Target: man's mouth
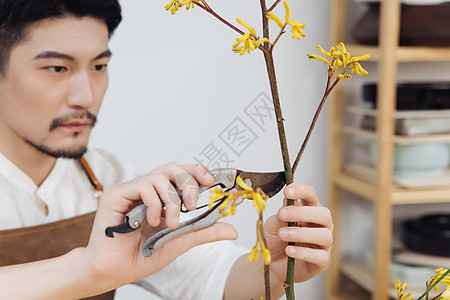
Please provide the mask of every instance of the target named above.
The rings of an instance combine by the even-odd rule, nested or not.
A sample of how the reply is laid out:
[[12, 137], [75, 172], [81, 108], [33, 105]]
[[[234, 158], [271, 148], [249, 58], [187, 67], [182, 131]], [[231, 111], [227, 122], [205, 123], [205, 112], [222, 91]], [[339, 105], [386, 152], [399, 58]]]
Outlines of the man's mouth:
[[94, 125], [92, 124], [94, 123], [88, 120], [87, 120], [85, 121], [73, 121], [66, 123], [62, 124], [61, 127], [65, 128], [74, 132], [79, 132], [83, 131], [86, 127]]
[[51, 132], [59, 127], [65, 128], [75, 132], [79, 132], [84, 130], [87, 126], [93, 127], [95, 126], [97, 119], [95, 115], [86, 110], [82, 110], [80, 111], [76, 111], [70, 114], [63, 117], [56, 118], [51, 122], [50, 129]]

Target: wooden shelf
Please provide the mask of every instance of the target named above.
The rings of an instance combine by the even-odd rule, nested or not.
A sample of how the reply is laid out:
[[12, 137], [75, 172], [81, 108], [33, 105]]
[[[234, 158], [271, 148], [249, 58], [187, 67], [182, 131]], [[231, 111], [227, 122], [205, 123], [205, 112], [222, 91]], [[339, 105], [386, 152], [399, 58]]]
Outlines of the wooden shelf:
[[[394, 205], [422, 204], [439, 203], [450, 203], [450, 187], [413, 189], [415, 190], [398, 188], [393, 185], [391, 189], [391, 204]], [[352, 174], [342, 172], [334, 177], [334, 184], [343, 189], [360, 196], [373, 202], [376, 196], [374, 184], [367, 181]]]
[[[397, 111], [393, 114], [394, 119], [413, 119], [436, 118], [450, 118], [450, 110], [414, 110], [410, 111]], [[376, 109], [361, 107], [351, 105], [346, 107], [346, 111], [353, 114], [362, 115], [372, 116], [373, 117], [377, 117], [379, 113]]]
[[[341, 271], [343, 274], [369, 292], [373, 291], [374, 282], [372, 272], [366, 265], [364, 262], [343, 262], [342, 264]], [[407, 288], [406, 291], [408, 293], [412, 293], [412, 297], [417, 298], [426, 290], [424, 289], [415, 289]], [[394, 284], [391, 284], [388, 293], [390, 297], [396, 299], [397, 296]], [[425, 287], [425, 281], [424, 284]]]
[[375, 190], [373, 185], [361, 179], [346, 173], [339, 173], [334, 178], [334, 184], [343, 189], [365, 198], [369, 200], [374, 201]]
[[[405, 136], [395, 135], [393, 138], [393, 142], [398, 145], [409, 145], [413, 144], [434, 143], [450, 143], [450, 134], [432, 134], [434, 135], [414, 136]], [[377, 135], [375, 131], [371, 131], [351, 126], [343, 126], [343, 133], [351, 134], [365, 138], [375, 141], [377, 139]]]
[[[419, 188], [414, 184], [407, 187], [399, 187], [400, 182], [393, 175], [395, 145], [405, 145], [425, 143], [450, 143], [450, 134], [419, 136], [407, 136], [395, 135], [398, 119], [450, 117], [450, 111], [416, 112], [395, 111], [396, 103], [396, 91], [398, 83], [398, 70], [400, 63], [429, 62], [450, 62], [450, 47], [399, 47], [401, 6], [401, 0], [382, 0], [380, 5], [379, 24], [379, 46], [368, 46], [346, 43], [347, 51], [354, 57], [371, 53], [369, 61], [377, 64], [376, 72], [377, 92], [377, 111], [365, 108], [360, 109], [348, 108], [347, 112], [376, 117], [377, 132], [346, 126], [346, 119], [342, 109], [350, 104], [346, 99], [345, 90], [340, 88], [335, 91], [329, 106], [328, 175], [328, 206], [333, 213], [334, 223], [335, 244], [332, 251], [333, 262], [330, 266], [326, 286], [327, 300], [361, 299], [386, 300], [395, 295], [394, 285], [388, 282], [390, 274], [389, 266], [392, 253], [391, 247], [393, 231], [393, 205], [440, 203], [450, 203], [450, 184], [439, 182], [432, 188]], [[373, 237], [373, 255], [376, 263], [371, 271], [363, 264], [343, 262], [340, 243], [340, 235], [349, 234], [341, 229], [341, 223], [348, 220], [341, 220], [341, 211], [346, 208], [342, 205], [342, 189], [372, 201], [372, 218], [374, 226]], [[344, 172], [344, 153], [353, 145], [346, 145], [342, 133], [355, 135], [374, 141], [380, 141], [376, 149], [378, 158], [375, 172], [362, 172], [362, 176], [356, 176], [352, 173]], [[355, 4], [351, 0], [333, 0], [331, 4], [331, 44], [336, 44], [341, 41], [346, 41], [349, 6]], [[350, 286], [357, 290], [348, 293]], [[361, 291], [366, 294], [358, 298]], [[426, 79], [427, 74], [423, 74], [422, 78]], [[359, 289], [355, 284], [361, 285]]]
[[363, 300], [370, 299], [370, 297], [366, 292], [360, 291], [349, 290], [347, 291], [339, 291], [332, 295], [327, 299], [331, 300]]
[[[437, 62], [450, 60], [450, 47], [442, 47], [438, 48], [428, 47], [399, 47], [395, 50], [395, 55], [398, 62]], [[358, 56], [363, 55], [369, 53], [371, 54], [369, 61], [380, 62], [382, 61], [381, 49], [376, 46], [369, 46], [353, 44], [345, 45], [349, 53], [353, 56]]]

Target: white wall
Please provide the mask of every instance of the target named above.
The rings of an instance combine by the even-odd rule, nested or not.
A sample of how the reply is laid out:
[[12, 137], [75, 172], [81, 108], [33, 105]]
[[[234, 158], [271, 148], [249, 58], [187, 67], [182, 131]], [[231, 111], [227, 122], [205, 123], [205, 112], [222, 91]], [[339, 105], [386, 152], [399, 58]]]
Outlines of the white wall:
[[[261, 92], [270, 95], [269, 87], [262, 54], [256, 51], [250, 55], [240, 56], [230, 50], [238, 35], [197, 7], [191, 11], [180, 10], [174, 17], [164, 10], [165, 1], [122, 0], [124, 21], [110, 42], [114, 55], [110, 67], [111, 83], [99, 119], [99, 123], [93, 134], [90, 147], [105, 148], [148, 170], [171, 161], [182, 163], [193, 163], [211, 141], [233, 161], [231, 165], [242, 169], [266, 171], [283, 169], [275, 124], [273, 120], [261, 128], [248, 118], [244, 111]], [[292, 40], [290, 31], [282, 39], [276, 52], [276, 60], [280, 90], [291, 154], [296, 155], [324, 89], [325, 79], [325, 65], [315, 61], [308, 61], [305, 53], [315, 51], [316, 43], [328, 47], [329, 0], [315, 1], [290, 1], [292, 18], [306, 24], [307, 38], [300, 41]], [[325, 204], [325, 144], [326, 114], [321, 119], [304, 158], [295, 180], [313, 183]], [[236, 25], [235, 17], [243, 18], [260, 33], [259, 0], [245, 1], [239, 0], [211, 1], [210, 5]], [[225, 145], [219, 136], [238, 116], [253, 132], [256, 139], [238, 156]], [[236, 216], [226, 220], [236, 225], [240, 234], [237, 243], [249, 248], [253, 246], [255, 239], [254, 225], [257, 216], [249, 202], [239, 208]], [[323, 300], [323, 276], [297, 286], [297, 299]], [[118, 299], [151, 299], [136, 288], [126, 288], [119, 292]], [[281, 198], [271, 200], [265, 216], [273, 215], [281, 205]], [[274, 12], [283, 18], [285, 9], [281, 6]]]

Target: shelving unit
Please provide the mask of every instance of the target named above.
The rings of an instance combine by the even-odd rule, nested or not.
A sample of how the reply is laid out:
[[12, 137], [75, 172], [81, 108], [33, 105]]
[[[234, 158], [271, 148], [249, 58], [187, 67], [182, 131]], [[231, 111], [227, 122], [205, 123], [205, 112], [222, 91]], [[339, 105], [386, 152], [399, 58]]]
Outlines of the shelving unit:
[[[328, 189], [328, 205], [333, 214], [335, 229], [335, 242], [332, 252], [332, 263], [327, 273], [326, 300], [359, 299], [386, 300], [395, 295], [389, 283], [389, 264], [391, 260], [392, 212], [393, 205], [401, 205], [450, 202], [450, 187], [406, 189], [399, 187], [393, 183], [393, 149], [395, 143], [420, 143], [433, 141], [450, 142], [450, 134], [414, 138], [407, 138], [394, 135], [395, 118], [399, 118], [395, 108], [398, 64], [402, 62], [425, 62], [450, 61], [450, 48], [418, 47], [402, 47], [398, 46], [400, 22], [401, 0], [382, 0], [380, 11], [380, 35], [379, 46], [365, 46], [346, 43], [347, 50], [354, 55], [371, 54], [370, 61], [378, 63], [378, 87], [377, 96], [379, 100], [377, 110], [369, 112], [376, 117], [376, 132], [372, 132], [344, 126], [343, 117], [345, 108], [343, 98], [342, 85], [338, 87], [329, 103], [329, 116]], [[340, 210], [341, 206], [340, 195], [343, 190], [353, 193], [371, 202], [374, 208], [373, 217], [374, 227], [373, 270], [369, 270], [362, 265], [352, 262], [343, 261], [339, 252]], [[343, 166], [343, 143], [342, 139], [345, 134], [358, 135], [376, 141], [378, 159], [370, 181], [346, 171]], [[332, 46], [345, 40], [346, 10], [349, 0], [331, 0], [331, 42]], [[360, 290], [352, 291], [344, 290], [342, 280], [348, 280], [360, 286]]]

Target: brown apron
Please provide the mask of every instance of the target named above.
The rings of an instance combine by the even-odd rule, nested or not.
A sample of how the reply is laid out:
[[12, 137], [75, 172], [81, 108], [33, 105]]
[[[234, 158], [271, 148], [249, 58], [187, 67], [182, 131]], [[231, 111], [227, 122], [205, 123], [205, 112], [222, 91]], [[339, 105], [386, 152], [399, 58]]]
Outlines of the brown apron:
[[[0, 231], [0, 267], [9, 265], [20, 264], [47, 259], [63, 255], [72, 250], [78, 247], [83, 247], [87, 246], [95, 217], [95, 213], [88, 214], [60, 221], [42, 225], [16, 229]], [[103, 191], [103, 187], [97, 180], [84, 158], [80, 158], [80, 162], [90, 181], [96, 191], [100, 193]], [[110, 300], [114, 299], [115, 290], [107, 293], [85, 299], [106, 300]]]

